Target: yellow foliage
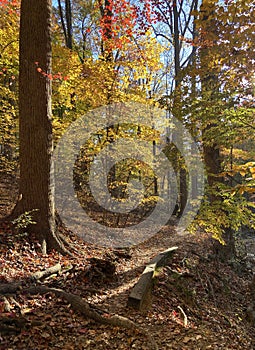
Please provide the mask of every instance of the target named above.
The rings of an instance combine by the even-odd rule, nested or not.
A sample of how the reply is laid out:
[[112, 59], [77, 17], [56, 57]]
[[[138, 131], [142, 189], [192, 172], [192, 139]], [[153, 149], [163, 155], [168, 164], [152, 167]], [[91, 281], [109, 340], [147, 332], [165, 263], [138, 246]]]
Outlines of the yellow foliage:
[[15, 160], [17, 149], [17, 129], [18, 125], [17, 118], [17, 91], [18, 69], [18, 43], [19, 21], [18, 12], [7, 5], [3, 7], [0, 6], [0, 113], [1, 117], [0, 130], [0, 147], [1, 151], [0, 156], [0, 171], [8, 172], [13, 170], [15, 166]]
[[53, 75], [61, 73], [61, 77], [66, 77], [66, 79], [57, 79], [53, 81], [53, 104], [54, 126], [56, 137], [59, 137], [68, 124], [78, 117], [90, 110], [111, 103], [131, 100], [139, 102], [145, 102], [148, 97], [148, 92], [151, 88], [153, 73], [161, 69], [160, 56], [162, 50], [160, 46], [152, 36], [150, 32], [134, 41], [124, 42], [115, 59], [111, 60], [105, 60], [102, 56], [87, 58], [83, 64], [79, 59], [77, 53], [69, 50], [56, 43], [53, 48]]

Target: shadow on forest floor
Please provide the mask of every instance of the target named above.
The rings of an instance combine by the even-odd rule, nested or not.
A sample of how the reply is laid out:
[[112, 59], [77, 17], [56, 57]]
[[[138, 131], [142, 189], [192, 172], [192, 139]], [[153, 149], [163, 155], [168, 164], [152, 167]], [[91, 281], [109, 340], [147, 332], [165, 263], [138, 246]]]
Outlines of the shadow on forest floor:
[[[41, 282], [50, 287], [59, 287], [68, 292], [80, 295], [85, 300], [103, 311], [123, 315], [149, 331], [156, 341], [160, 350], [169, 349], [184, 350], [225, 349], [254, 349], [255, 328], [249, 321], [247, 309], [254, 298], [249, 287], [251, 273], [244, 265], [239, 265], [237, 270], [231, 265], [221, 263], [215, 259], [212, 241], [207, 235], [177, 235], [173, 226], [167, 226], [160, 232], [145, 242], [129, 249], [126, 257], [120, 257], [111, 249], [96, 247], [83, 241], [74, 235], [70, 236], [70, 240], [84, 254], [74, 258], [64, 257], [55, 252], [43, 257], [37, 250], [36, 242], [28, 242], [23, 238], [14, 237], [10, 226], [3, 222], [0, 226], [0, 257], [1, 261], [0, 284], [29, 280], [29, 276], [36, 271], [45, 269], [58, 263], [62, 266], [62, 273], [52, 275]], [[25, 295], [20, 288], [14, 295], [1, 296], [0, 309], [2, 318], [15, 319], [26, 318], [26, 327], [14, 332], [5, 333], [0, 331], [0, 349], [36, 349], [40, 350], [51, 349], [77, 350], [90, 349], [148, 349], [147, 339], [138, 332], [99, 324], [87, 319], [72, 310], [66, 301], [50, 293], [43, 295]], [[147, 310], [137, 311], [127, 306], [128, 295], [142, 272], [144, 267], [156, 254], [175, 244], [179, 247], [168, 264], [157, 272], [151, 299], [147, 302], [150, 306]], [[111, 273], [99, 272], [94, 259], [108, 259], [115, 263]], [[14, 198], [15, 191], [8, 190], [7, 198]], [[11, 208], [12, 200], [10, 199], [5, 209]], [[10, 181], [0, 187], [13, 186]], [[5, 310], [8, 301], [9, 311]]]

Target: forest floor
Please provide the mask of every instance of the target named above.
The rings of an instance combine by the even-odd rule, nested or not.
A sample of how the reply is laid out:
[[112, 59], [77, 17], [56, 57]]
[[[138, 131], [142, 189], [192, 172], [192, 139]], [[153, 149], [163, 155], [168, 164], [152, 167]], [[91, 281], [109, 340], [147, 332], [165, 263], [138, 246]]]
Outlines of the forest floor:
[[[174, 225], [167, 226], [150, 239], [124, 252], [108, 248], [97, 247], [86, 243], [72, 234], [68, 239], [81, 253], [74, 257], [64, 257], [54, 251], [45, 257], [40, 254], [36, 242], [31, 242], [18, 235], [14, 236], [11, 225], [5, 222], [0, 225], [0, 285], [10, 283], [26, 281], [31, 274], [61, 263], [61, 271], [37, 282], [50, 287], [61, 288], [66, 291], [78, 295], [105, 314], [117, 314], [127, 317], [149, 333], [154, 339], [159, 349], [193, 350], [204, 349], [231, 349], [250, 350], [255, 349], [255, 326], [250, 323], [246, 308], [253, 302], [249, 286], [252, 276], [251, 271], [243, 264], [225, 264], [218, 261], [215, 257], [212, 239], [202, 233], [194, 235], [176, 233]], [[31, 295], [24, 294], [21, 287], [14, 295], [0, 296], [0, 350], [46, 350], [50, 349], [75, 350], [89, 349], [98, 350], [128, 349], [149, 350], [148, 339], [138, 330], [131, 330], [100, 324], [79, 314], [62, 298], [51, 293]], [[153, 287], [151, 299], [147, 310], [137, 311], [127, 306], [129, 293], [139, 278], [145, 266], [153, 257], [171, 246], [179, 246], [167, 265], [159, 270]], [[17, 193], [12, 181], [7, 180], [0, 182], [0, 216], [4, 216], [10, 209]], [[114, 268], [110, 272], [96, 266], [96, 258], [114, 262]], [[25, 320], [20, 327], [16, 326], [4, 328], [2, 320], [11, 320], [20, 319]]]

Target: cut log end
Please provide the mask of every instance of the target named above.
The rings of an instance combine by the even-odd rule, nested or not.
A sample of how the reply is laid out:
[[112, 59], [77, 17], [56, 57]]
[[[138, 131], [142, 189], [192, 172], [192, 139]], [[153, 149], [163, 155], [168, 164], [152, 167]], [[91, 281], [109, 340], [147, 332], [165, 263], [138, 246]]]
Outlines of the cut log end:
[[128, 299], [127, 306], [128, 306], [141, 311], [148, 308], [150, 304], [153, 280], [156, 269], [165, 265], [178, 247], [172, 247], [162, 252], [155, 257], [150, 262], [145, 268], [140, 278], [132, 290], [130, 294]]

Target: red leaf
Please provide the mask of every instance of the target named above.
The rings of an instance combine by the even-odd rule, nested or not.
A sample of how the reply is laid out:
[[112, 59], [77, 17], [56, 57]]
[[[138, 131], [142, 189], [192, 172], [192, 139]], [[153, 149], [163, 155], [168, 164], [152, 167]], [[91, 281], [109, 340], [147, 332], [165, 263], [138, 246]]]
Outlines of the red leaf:
[[80, 334], [84, 334], [87, 333], [88, 329], [87, 331], [87, 328], [81, 328], [78, 330]]

